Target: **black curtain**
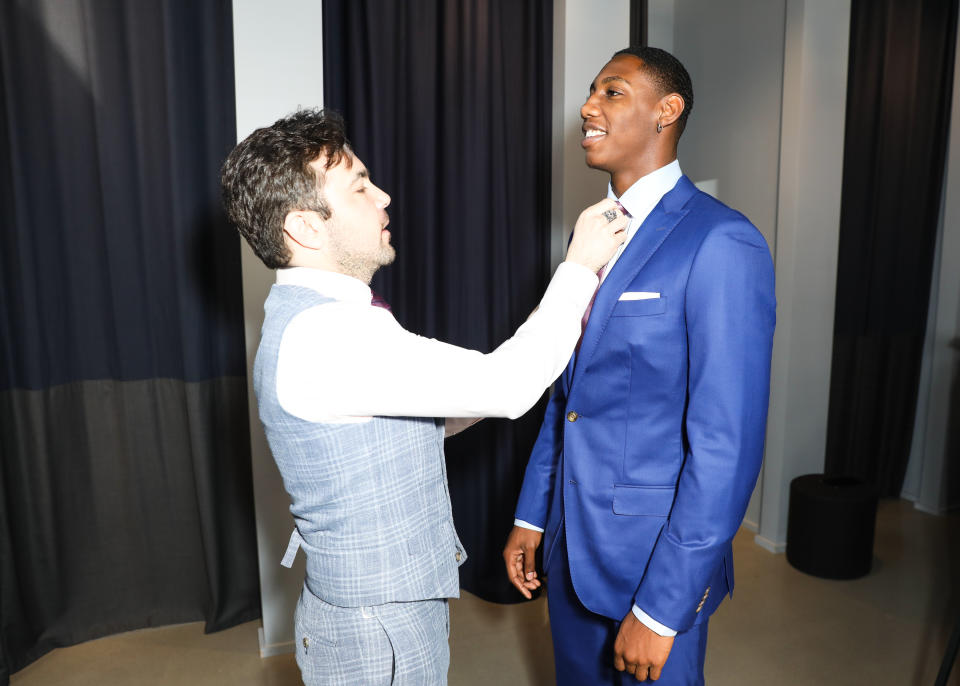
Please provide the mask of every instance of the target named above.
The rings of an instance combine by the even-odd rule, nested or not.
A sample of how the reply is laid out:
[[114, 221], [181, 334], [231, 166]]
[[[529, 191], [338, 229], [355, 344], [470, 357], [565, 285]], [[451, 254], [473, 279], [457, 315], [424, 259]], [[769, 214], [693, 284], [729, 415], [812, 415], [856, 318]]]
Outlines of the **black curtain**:
[[648, 26], [648, 0], [630, 0], [630, 14], [629, 19], [630, 27], [629, 44], [632, 46], [648, 46], [648, 40], [647, 34]]
[[909, 456], [916, 405], [944, 171], [952, 87], [957, 18], [957, 0], [853, 0], [852, 7], [837, 291], [826, 460], [826, 472], [855, 475], [877, 484], [882, 495], [899, 496]]
[[19, 0], [0, 3], [0, 468], [0, 681], [52, 649], [123, 630], [203, 619], [210, 631], [260, 616], [249, 450], [239, 244], [220, 211], [218, 168], [235, 139], [231, 0], [69, 0], [41, 3]]
[[[392, 195], [391, 226], [398, 261], [378, 274], [372, 285], [392, 304], [395, 316], [410, 331], [488, 352], [512, 334], [535, 307], [549, 279], [552, 34], [552, 2], [497, 0], [325, 0], [323, 21], [325, 104], [344, 113], [355, 152], [370, 167], [373, 180]], [[522, 599], [506, 581], [501, 556], [527, 459], [543, 415], [542, 403], [518, 421], [488, 420], [447, 441], [448, 468], [455, 521], [471, 559], [460, 569], [462, 586], [488, 600], [511, 601]]]

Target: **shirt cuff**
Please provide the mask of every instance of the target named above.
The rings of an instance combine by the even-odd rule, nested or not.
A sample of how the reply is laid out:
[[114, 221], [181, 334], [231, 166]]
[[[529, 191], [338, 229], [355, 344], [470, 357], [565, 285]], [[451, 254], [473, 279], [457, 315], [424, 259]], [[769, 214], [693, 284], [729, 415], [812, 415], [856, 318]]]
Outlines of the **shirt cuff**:
[[544, 529], [531, 524], [523, 520], [519, 519], [514, 519], [514, 525], [518, 527], [536, 531], [543, 533]]
[[632, 609], [633, 613], [638, 620], [655, 633], [664, 637], [672, 637], [677, 635], [677, 631], [665, 626], [648, 615], [635, 604]]

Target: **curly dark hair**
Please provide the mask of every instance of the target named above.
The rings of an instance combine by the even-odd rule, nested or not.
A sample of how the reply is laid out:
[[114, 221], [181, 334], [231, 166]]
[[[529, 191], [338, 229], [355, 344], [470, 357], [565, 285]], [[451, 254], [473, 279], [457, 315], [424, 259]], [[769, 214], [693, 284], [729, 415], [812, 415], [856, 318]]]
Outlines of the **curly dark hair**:
[[225, 160], [221, 172], [222, 198], [228, 217], [266, 266], [273, 269], [285, 267], [292, 256], [285, 243], [283, 230], [285, 218], [291, 210], [310, 210], [318, 212], [324, 220], [332, 216], [323, 194], [323, 175], [315, 173], [310, 163], [321, 157], [325, 158], [324, 171], [344, 160], [352, 163], [343, 120], [339, 114], [331, 110], [303, 109], [266, 127], [257, 129], [235, 147]]
[[613, 58], [622, 55], [632, 55], [642, 60], [643, 64], [642, 68], [649, 76], [660, 92], [661, 96], [676, 93], [684, 100], [684, 108], [676, 123], [678, 128], [677, 138], [682, 134], [689, 116], [692, 111], [694, 100], [692, 82], [689, 73], [678, 59], [668, 52], [659, 48], [632, 46], [615, 52]]

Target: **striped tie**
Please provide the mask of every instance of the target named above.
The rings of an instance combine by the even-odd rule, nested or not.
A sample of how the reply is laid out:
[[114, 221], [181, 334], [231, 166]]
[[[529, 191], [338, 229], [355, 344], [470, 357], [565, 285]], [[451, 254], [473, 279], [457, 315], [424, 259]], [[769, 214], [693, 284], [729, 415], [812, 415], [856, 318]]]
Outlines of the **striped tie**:
[[578, 354], [580, 349], [585, 331], [600, 285], [605, 270], [605, 266], [598, 271], [597, 275], [599, 280], [597, 288], [587, 306], [581, 321], [581, 335], [577, 343], [575, 350]]

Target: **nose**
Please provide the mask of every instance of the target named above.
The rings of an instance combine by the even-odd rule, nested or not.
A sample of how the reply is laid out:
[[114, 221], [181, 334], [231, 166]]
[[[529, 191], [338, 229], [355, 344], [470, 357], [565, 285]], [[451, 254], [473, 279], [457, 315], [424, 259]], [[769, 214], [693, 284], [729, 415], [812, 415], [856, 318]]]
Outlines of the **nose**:
[[373, 185], [376, 191], [376, 204], [379, 209], [384, 209], [389, 205], [391, 201], [391, 197], [387, 193], [377, 186]]
[[599, 112], [597, 107], [597, 103], [599, 96], [596, 91], [588, 96], [580, 110], [580, 115], [583, 120], [586, 120], [592, 116], [596, 116]]

